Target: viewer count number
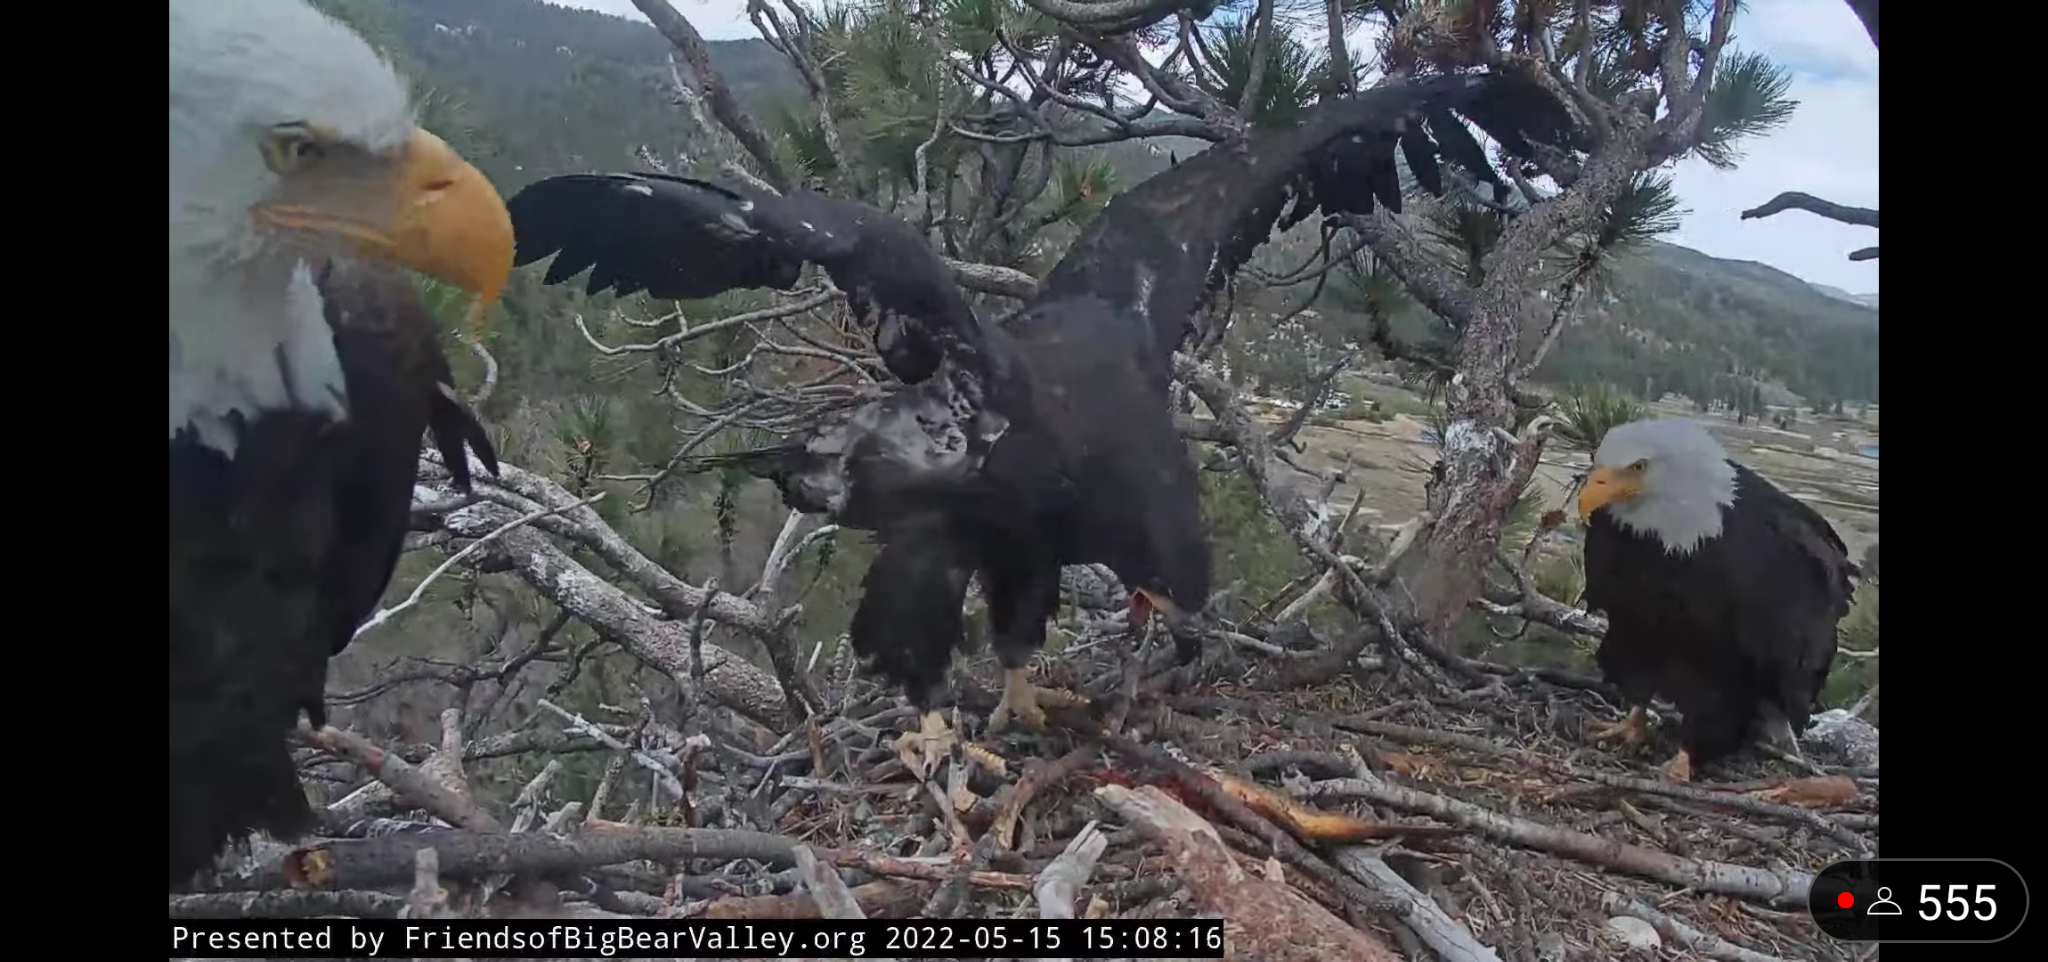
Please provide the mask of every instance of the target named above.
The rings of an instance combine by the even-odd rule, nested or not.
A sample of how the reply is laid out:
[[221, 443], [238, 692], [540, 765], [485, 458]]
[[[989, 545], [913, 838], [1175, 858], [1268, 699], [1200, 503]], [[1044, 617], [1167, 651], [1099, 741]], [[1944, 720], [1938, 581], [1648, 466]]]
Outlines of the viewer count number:
[[2028, 917], [2030, 894], [2026, 880], [2008, 863], [1994, 859], [1944, 859], [1894, 858], [1839, 861], [1825, 867], [1815, 876], [1808, 908], [1819, 929], [1833, 938], [1854, 942], [1985, 944], [2002, 941], [2019, 931]]
[[[1997, 884], [1982, 884], [1974, 886], [1959, 884], [1945, 886], [1929, 884], [1920, 886], [1919, 902], [1921, 906], [1919, 917], [1926, 921], [1936, 921], [1943, 918], [1959, 922], [1974, 917], [1980, 921], [1992, 921], [1996, 916], [1998, 907], [1994, 897]], [[1870, 914], [1889, 914], [1878, 912], [1875, 903]]]

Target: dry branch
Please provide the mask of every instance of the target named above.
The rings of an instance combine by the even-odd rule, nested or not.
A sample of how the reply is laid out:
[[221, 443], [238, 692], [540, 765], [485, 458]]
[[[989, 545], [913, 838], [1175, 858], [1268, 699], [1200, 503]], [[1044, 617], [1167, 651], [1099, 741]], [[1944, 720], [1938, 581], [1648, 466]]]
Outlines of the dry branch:
[[629, 757], [643, 768], [651, 772], [674, 797], [683, 797], [684, 789], [675, 773], [678, 763], [673, 757], [659, 758], [648, 752], [611, 736], [586, 719], [543, 698], [536, 702], [537, 706], [555, 715], [565, 723], [567, 732], [591, 737], [624, 757]]
[[[509, 528], [471, 561], [491, 559], [507, 564], [530, 585], [605, 637], [670, 675], [678, 686], [693, 690], [687, 622], [661, 619], [645, 605], [585, 568], [540, 532], [549, 526]], [[757, 721], [771, 724], [783, 717], [786, 703], [779, 681], [724, 648], [702, 642], [704, 695]], [[637, 573], [641, 588], [655, 585], [679, 605], [704, 605], [706, 593], [676, 579], [630, 546], [600, 518], [580, 519], [573, 510], [551, 516], [553, 530], [594, 548], [630, 579]], [[505, 505], [486, 502], [446, 513], [441, 520], [447, 530], [461, 537], [480, 537], [521, 516]], [[750, 603], [735, 597], [716, 593], [704, 610], [710, 618], [766, 634], [775, 630]], [[507, 476], [531, 476], [508, 465], [503, 467]]]
[[[807, 892], [782, 895], [719, 898], [706, 905], [701, 918], [719, 920], [784, 920], [824, 918], [815, 900]], [[858, 907], [870, 918], [909, 918], [925, 899], [929, 886], [892, 879], [882, 879], [851, 888], [850, 893]]]
[[[1787, 210], [1802, 210], [1840, 223], [1875, 228], [1879, 227], [1879, 210], [1836, 203], [1801, 192], [1787, 191], [1760, 206], [1742, 211], [1741, 219], [1765, 218]], [[1848, 256], [1851, 261], [1876, 260], [1879, 255], [1879, 247], [1873, 246], [1855, 250]], [[1870, 24], [1874, 41], [1875, 23], [1874, 14]]]
[[633, 0], [635, 6], [677, 50], [687, 62], [714, 116], [739, 142], [760, 166], [762, 173], [778, 191], [787, 192], [791, 185], [776, 159], [768, 139], [745, 111], [713, 65], [708, 45], [697, 29], [666, 0]]
[[404, 600], [390, 608], [380, 608], [355, 629], [351, 639], [358, 638], [420, 602], [428, 588], [454, 566], [513, 529], [533, 522], [543, 517], [576, 507], [591, 505], [605, 497], [605, 492], [600, 492], [571, 505], [543, 507], [522, 515], [479, 537], [451, 555], [421, 580]]
[[819, 860], [808, 845], [795, 845], [793, 851], [797, 870], [824, 917], [834, 919], [866, 919], [866, 915], [834, 867]]
[[571, 838], [541, 833], [511, 834], [456, 831], [325, 841], [297, 849], [287, 857], [285, 868], [294, 888], [331, 890], [379, 887], [412, 881], [415, 855], [420, 849], [434, 849], [442, 878], [474, 879], [504, 873], [551, 876], [644, 859], [665, 863], [694, 859], [751, 859], [785, 868], [794, 864], [793, 842], [779, 835], [735, 830], [634, 828], [593, 828]]
[[414, 852], [414, 865], [413, 882], [401, 917], [416, 919], [449, 918], [455, 916], [448, 906], [449, 892], [440, 885], [438, 852], [431, 848], [423, 848]]
[[[767, 613], [739, 597], [690, 585], [639, 552], [589, 507], [571, 504], [578, 499], [558, 484], [538, 474], [501, 462], [499, 478], [478, 480], [478, 488], [487, 499], [521, 511], [540, 506], [565, 505], [558, 514], [544, 515], [532, 523], [534, 527], [570, 541], [595, 553], [635, 587], [644, 592], [671, 618], [688, 619], [701, 609], [712, 619], [760, 638], [773, 632], [784, 613]], [[423, 476], [442, 476], [438, 452], [430, 448], [423, 451]]]
[[1514, 601], [1504, 604], [1493, 602], [1484, 597], [1474, 598], [1473, 605], [1496, 615], [1520, 618], [1541, 624], [1561, 632], [1602, 639], [1608, 626], [1607, 619], [1584, 608], [1562, 603], [1545, 595], [1538, 586], [1532, 573], [1532, 562], [1536, 553], [1549, 534], [1550, 528], [1540, 527], [1529, 540], [1519, 558], [1499, 553], [1499, 562], [1514, 578], [1518, 597]]
[[1805, 211], [1840, 223], [1875, 228], [1879, 227], [1879, 210], [1837, 204], [1802, 192], [1788, 191], [1759, 206], [1742, 212], [1741, 219], [1766, 218], [1788, 210]]
[[1099, 822], [1091, 819], [1068, 843], [1060, 856], [1050, 863], [1036, 878], [1033, 890], [1041, 918], [1054, 919], [1070, 919], [1075, 917], [1073, 907], [1079, 892], [1092, 874], [1096, 864], [1108, 845], [1108, 836], [1099, 829]]
[[175, 919], [307, 918], [334, 916], [389, 919], [398, 917], [405, 904], [404, 898], [377, 892], [361, 891], [309, 891], [273, 890], [170, 895], [169, 900], [169, 917]]
[[300, 739], [313, 746], [355, 763], [408, 801], [426, 809], [451, 824], [479, 832], [502, 832], [503, 827], [494, 816], [480, 808], [464, 793], [441, 783], [399, 757], [371, 743], [354, 733], [328, 726], [315, 730], [302, 724], [297, 733]]
[[1375, 850], [1353, 846], [1332, 853], [1332, 861], [1394, 903], [1404, 923], [1444, 962], [1500, 962], [1500, 957], [1426, 895], [1416, 889], [1391, 868]]
[[1711, 934], [1687, 926], [1661, 911], [1641, 901], [1627, 898], [1617, 893], [1608, 893], [1603, 900], [1603, 906], [1607, 911], [1641, 920], [1650, 924], [1663, 938], [1681, 948], [1697, 952], [1707, 958], [1732, 962], [1784, 962], [1784, 960], [1748, 949]]
[[1165, 847], [1176, 872], [1205, 908], [1226, 918], [1226, 938], [1235, 956], [1279, 962], [1329, 962], [1335, 958], [1365, 962], [1398, 962], [1399, 956], [1382, 943], [1281, 882], [1253, 876], [1243, 870], [1211, 824], [1155, 787], [1146, 785], [1134, 790], [1117, 785], [1104, 785], [1095, 795], [1153, 840]]
[[[1810, 809], [1840, 805], [1858, 794], [1854, 781], [1840, 776], [1799, 779], [1771, 786], [1751, 794], [1723, 788], [1620, 775], [1597, 771], [1585, 772], [1471, 735], [1440, 731], [1370, 719], [1333, 719], [1342, 728], [1414, 744], [1430, 744], [1451, 747], [1485, 756], [1509, 759], [1566, 780], [1581, 780], [1626, 791], [1678, 799], [1768, 817], [1808, 828], [1865, 854], [1873, 850], [1871, 842], [1839, 822]], [[1800, 799], [1811, 802], [1806, 807], [1795, 803]]]
[[1170, 776], [1174, 783], [1233, 826], [1270, 846], [1273, 853], [1315, 881], [1332, 889], [1345, 901], [1361, 908], [1382, 906], [1371, 892], [1299, 844], [1287, 828], [1277, 825], [1245, 804], [1218, 778], [1180, 760], [1169, 751], [1119, 736], [1108, 736], [1105, 740], [1116, 750]]
[[1812, 874], [1790, 868], [1768, 869], [1677, 856], [1495, 812], [1475, 804], [1424, 791], [1394, 785], [1371, 773], [1359, 764], [1358, 777], [1315, 782], [1311, 789], [1312, 797], [1361, 798], [1404, 811], [1428, 815], [1504, 843], [1539, 850], [1674, 885], [1779, 905], [1804, 906], [1813, 880]]
[[1326, 540], [1327, 532], [1304, 498], [1280, 482], [1273, 467], [1277, 463], [1270, 440], [1243, 405], [1235, 390], [1210, 367], [1178, 351], [1173, 359], [1175, 377], [1208, 406], [1219, 429], [1230, 438], [1240, 453], [1239, 465], [1276, 521], [1292, 535], [1301, 550], [1344, 586], [1337, 597], [1380, 633], [1380, 643], [1410, 668], [1432, 681], [1442, 677], [1434, 667], [1416, 656], [1375, 592], [1355, 565], [1332, 550]]

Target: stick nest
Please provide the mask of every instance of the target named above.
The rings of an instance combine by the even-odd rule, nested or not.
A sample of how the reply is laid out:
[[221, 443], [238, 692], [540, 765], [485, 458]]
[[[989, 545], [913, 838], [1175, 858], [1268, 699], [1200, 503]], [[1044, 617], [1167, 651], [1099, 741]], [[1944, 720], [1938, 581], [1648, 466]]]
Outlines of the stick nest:
[[1629, 755], [1591, 745], [1582, 729], [1616, 713], [1594, 692], [1518, 674], [1479, 689], [1427, 695], [1360, 665], [1305, 684], [1286, 655], [1226, 647], [1194, 665], [1172, 668], [1163, 643], [1135, 652], [1130, 635], [1074, 645], [1039, 666], [1038, 681], [1088, 692], [1091, 707], [1056, 710], [1045, 732], [981, 732], [998, 675], [990, 658], [971, 659], [955, 690], [964, 738], [948, 763], [921, 782], [892, 748], [915, 714], [869, 681], [820, 682], [831, 710], [776, 730], [712, 703], [674, 719], [644, 698], [636, 710], [575, 711], [541, 698], [521, 725], [471, 738], [461, 709], [443, 710], [439, 745], [382, 745], [335, 727], [298, 733], [311, 792], [325, 798], [323, 834], [288, 845], [260, 838], [222, 857], [218, 871], [171, 898], [171, 916], [519, 917], [769, 919], [879, 917], [1224, 917], [1236, 958], [1603, 959], [1655, 944], [1679, 958], [1848, 958], [1847, 948], [1819, 934], [1802, 908], [1811, 874], [1835, 860], [1875, 853], [1877, 773], [1834, 764], [1811, 744], [1808, 759], [1738, 758], [1694, 785], [1659, 778], [1670, 745]]

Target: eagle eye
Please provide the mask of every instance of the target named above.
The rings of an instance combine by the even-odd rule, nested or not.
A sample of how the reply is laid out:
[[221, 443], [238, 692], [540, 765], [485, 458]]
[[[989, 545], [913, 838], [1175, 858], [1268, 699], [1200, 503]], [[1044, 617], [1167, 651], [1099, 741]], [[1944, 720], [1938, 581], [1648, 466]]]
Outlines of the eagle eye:
[[325, 156], [327, 148], [315, 131], [303, 123], [287, 123], [272, 127], [262, 142], [262, 152], [266, 165], [277, 174], [290, 174], [303, 169]]
[[1646, 470], [1649, 462], [1647, 458], [1635, 460], [1629, 467], [1630, 470], [1638, 473]]

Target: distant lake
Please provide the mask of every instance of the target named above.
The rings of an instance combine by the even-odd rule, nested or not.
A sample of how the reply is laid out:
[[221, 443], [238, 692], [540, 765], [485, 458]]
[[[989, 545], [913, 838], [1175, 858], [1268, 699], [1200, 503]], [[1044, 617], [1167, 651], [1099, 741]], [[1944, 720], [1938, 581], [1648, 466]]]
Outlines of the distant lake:
[[1863, 456], [1873, 459], [1879, 459], [1879, 443], [1872, 443], [1859, 446], [1858, 453]]

